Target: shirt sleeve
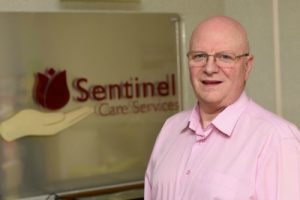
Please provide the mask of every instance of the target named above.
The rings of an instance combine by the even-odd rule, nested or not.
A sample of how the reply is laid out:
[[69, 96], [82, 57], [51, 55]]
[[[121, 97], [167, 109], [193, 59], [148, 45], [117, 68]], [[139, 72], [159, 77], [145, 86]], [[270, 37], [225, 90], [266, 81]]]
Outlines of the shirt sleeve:
[[279, 200], [296, 199], [300, 199], [300, 145], [298, 140], [294, 138], [288, 138], [281, 140], [279, 145], [273, 146], [269, 148], [267, 153], [258, 165], [256, 181], [256, 191], [257, 199], [262, 200]]
[[152, 161], [150, 161], [147, 168], [145, 175], [144, 184], [144, 200], [152, 200], [152, 188], [150, 180], [151, 175], [150, 174], [150, 170], [151, 172], [150, 167], [151, 167], [150, 162]]

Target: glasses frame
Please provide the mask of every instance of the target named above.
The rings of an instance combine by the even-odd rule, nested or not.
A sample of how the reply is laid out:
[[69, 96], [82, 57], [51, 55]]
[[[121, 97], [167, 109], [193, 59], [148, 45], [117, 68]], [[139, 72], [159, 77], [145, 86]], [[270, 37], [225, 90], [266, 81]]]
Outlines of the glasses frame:
[[[227, 52], [218, 52], [214, 54], [209, 54], [205, 52], [199, 51], [189, 51], [187, 54], [187, 56], [189, 61], [193, 61], [193, 60], [193, 58], [190, 58], [190, 57], [192, 53], [195, 54], [200, 53], [206, 56], [206, 57], [205, 61], [204, 59], [202, 60], [203, 64], [200, 66], [202, 66], [206, 65], [210, 56], [212, 56], [214, 60], [214, 62], [215, 62], [220, 65], [220, 63], [218, 63], [218, 58], [215, 56], [222, 54], [222, 53], [226, 54], [230, 54], [233, 55], [232, 61], [234, 62], [232, 63], [221, 63], [221, 65], [224, 64], [224, 65], [227, 64], [233, 64], [238, 60], [243, 57], [251, 55], [249, 53], [245, 53], [238, 55], [233, 54], [235, 53]], [[195, 62], [197, 63], [197, 61], [194, 61]]]

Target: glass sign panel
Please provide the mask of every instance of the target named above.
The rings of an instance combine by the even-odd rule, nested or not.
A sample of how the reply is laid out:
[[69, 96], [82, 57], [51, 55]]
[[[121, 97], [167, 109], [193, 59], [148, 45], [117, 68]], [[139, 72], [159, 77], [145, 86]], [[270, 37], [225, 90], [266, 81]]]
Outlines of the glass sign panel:
[[1, 141], [1, 196], [20, 198], [125, 183], [143, 180], [145, 168], [151, 152], [154, 141], [165, 119], [181, 109], [178, 47], [178, 16], [174, 14], [79, 13], [0, 13], [1, 40], [0, 79], [0, 111], [2, 140]]

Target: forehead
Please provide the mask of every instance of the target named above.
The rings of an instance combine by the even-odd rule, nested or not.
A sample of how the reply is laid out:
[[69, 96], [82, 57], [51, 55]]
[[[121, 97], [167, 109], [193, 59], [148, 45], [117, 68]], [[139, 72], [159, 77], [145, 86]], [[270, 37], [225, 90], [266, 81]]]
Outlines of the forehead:
[[226, 20], [212, 20], [200, 24], [194, 31], [191, 38], [190, 45], [190, 50], [199, 50], [211, 52], [224, 51], [243, 51], [247, 50], [247, 38], [246, 33], [242, 26], [238, 23]]

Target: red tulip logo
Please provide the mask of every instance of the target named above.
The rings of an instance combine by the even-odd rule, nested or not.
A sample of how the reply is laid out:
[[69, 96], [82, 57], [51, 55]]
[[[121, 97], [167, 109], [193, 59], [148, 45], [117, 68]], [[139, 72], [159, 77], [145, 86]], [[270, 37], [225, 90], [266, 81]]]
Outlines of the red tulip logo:
[[34, 98], [36, 102], [45, 108], [46, 108], [50, 110], [56, 110], [61, 108], [67, 104], [69, 100], [70, 96], [69, 90], [68, 89], [66, 75], [66, 70], [58, 72], [51, 68], [52, 69], [47, 69], [44, 74], [42, 73], [37, 73], [35, 80]]

